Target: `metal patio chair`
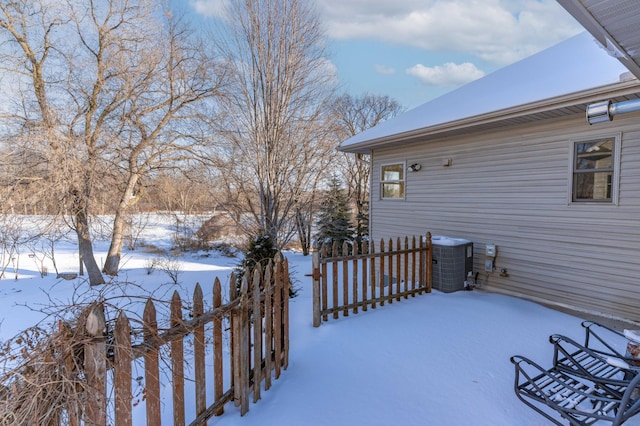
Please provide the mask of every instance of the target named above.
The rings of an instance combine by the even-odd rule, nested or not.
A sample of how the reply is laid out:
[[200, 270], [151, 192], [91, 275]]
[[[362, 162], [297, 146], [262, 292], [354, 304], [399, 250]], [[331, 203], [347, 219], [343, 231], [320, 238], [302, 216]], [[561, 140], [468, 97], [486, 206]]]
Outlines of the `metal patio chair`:
[[[588, 425], [600, 420], [608, 421], [614, 425], [620, 424], [640, 411], [640, 384], [640, 360], [628, 355], [629, 349], [628, 344], [630, 337], [627, 329], [623, 334], [597, 322], [585, 321], [581, 324], [585, 330], [584, 346], [572, 339], [555, 333], [549, 338], [554, 347], [553, 366], [546, 370], [524, 356], [515, 356], [510, 359], [516, 367], [515, 388], [516, 395], [526, 404], [556, 424], [563, 424], [551, 416], [545, 406], [557, 412], [572, 425]], [[640, 337], [632, 333], [631, 338]]]
[[637, 388], [640, 384], [640, 375], [636, 374], [629, 380], [621, 380], [619, 384], [609, 383], [605, 387], [597, 380], [568, 373], [555, 368], [545, 369], [524, 356], [517, 355], [510, 358], [515, 367], [515, 380], [514, 389], [517, 396], [521, 401], [557, 425], [564, 425], [557, 418], [553, 416], [549, 409], [554, 410], [571, 425], [576, 426], [590, 425], [600, 420], [609, 422], [613, 426], [618, 426], [640, 411], [640, 401]]

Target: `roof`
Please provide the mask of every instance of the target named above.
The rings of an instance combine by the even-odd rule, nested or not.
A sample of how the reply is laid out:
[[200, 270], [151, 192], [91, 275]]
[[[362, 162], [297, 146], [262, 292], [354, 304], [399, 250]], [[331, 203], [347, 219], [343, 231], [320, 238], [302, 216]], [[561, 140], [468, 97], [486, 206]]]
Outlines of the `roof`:
[[571, 15], [605, 47], [638, 78], [640, 78], [640, 28], [638, 24], [640, 20], [640, 2], [635, 0], [598, 1], [590, 0], [558, 0], [559, 4], [565, 8]]
[[484, 119], [498, 120], [520, 114], [531, 113], [531, 108], [548, 100], [620, 82], [622, 75], [628, 72], [624, 65], [610, 55], [596, 43], [590, 33], [584, 32], [563, 42], [485, 76], [352, 137], [341, 143], [340, 150], [355, 152], [367, 152], [375, 145], [433, 131], [442, 131], [478, 123]]

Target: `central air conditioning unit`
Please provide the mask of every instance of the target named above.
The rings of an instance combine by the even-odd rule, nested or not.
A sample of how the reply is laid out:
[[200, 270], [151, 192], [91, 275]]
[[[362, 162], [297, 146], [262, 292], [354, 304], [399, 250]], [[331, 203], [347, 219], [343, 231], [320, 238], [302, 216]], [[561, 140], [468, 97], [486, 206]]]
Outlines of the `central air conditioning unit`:
[[448, 293], [464, 289], [468, 274], [473, 272], [473, 243], [467, 240], [442, 236], [433, 236], [432, 241], [432, 287], [437, 290]]

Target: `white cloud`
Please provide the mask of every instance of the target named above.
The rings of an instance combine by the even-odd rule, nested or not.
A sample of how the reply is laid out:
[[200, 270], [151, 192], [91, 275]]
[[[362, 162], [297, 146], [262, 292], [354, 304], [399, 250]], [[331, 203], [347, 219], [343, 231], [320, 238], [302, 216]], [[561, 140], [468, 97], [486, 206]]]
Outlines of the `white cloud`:
[[317, 72], [319, 77], [317, 78], [322, 78], [326, 79], [327, 83], [333, 85], [339, 84], [338, 69], [332, 61], [328, 59], [320, 59], [317, 66], [315, 68], [315, 72]]
[[396, 69], [392, 67], [388, 67], [383, 65], [375, 65], [375, 71], [379, 74], [388, 75], [392, 75], [396, 73]]
[[440, 86], [458, 86], [482, 77], [486, 74], [471, 63], [467, 62], [462, 64], [448, 63], [433, 67], [429, 67], [419, 64], [405, 70], [407, 74], [417, 77], [423, 82], [429, 85]]
[[190, 0], [190, 4], [197, 13], [205, 16], [212, 17], [220, 18], [224, 17], [225, 10], [228, 0]]
[[527, 56], [579, 32], [581, 28], [569, 14], [553, 0], [393, 0], [317, 0], [325, 19], [329, 36], [336, 39], [373, 39], [421, 48], [432, 51], [460, 52], [474, 55], [484, 60], [497, 64], [506, 64]]

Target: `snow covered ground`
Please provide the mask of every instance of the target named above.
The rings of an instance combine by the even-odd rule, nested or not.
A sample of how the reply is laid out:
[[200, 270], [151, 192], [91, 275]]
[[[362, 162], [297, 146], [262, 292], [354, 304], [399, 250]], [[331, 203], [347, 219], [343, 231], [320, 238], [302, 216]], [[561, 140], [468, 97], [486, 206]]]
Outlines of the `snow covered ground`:
[[[289, 367], [244, 417], [240, 417], [238, 409], [228, 404], [222, 417], [212, 419], [208, 424], [226, 426], [311, 425], [476, 425], [507, 426], [548, 425], [544, 418], [520, 402], [513, 392], [514, 369], [508, 358], [515, 354], [525, 355], [545, 365], [551, 365], [552, 349], [547, 337], [553, 333], [561, 333], [578, 340], [582, 337], [582, 319], [519, 299], [480, 291], [448, 293], [435, 292], [321, 324], [319, 328], [312, 328], [311, 279], [303, 275], [311, 271], [311, 259], [290, 251], [286, 255], [299, 281], [299, 296], [291, 301], [291, 353]], [[0, 282], [0, 341], [43, 319], [42, 308], [54, 302], [61, 304], [124, 291], [136, 296], [153, 292], [158, 297], [168, 299], [175, 288], [188, 300], [196, 281], [203, 285], [206, 301], [215, 276], [225, 280], [239, 260], [210, 252], [183, 255], [177, 286], [159, 268], [147, 275], [147, 267], [158, 255], [138, 249], [125, 254], [119, 281], [136, 284], [109, 286], [91, 289], [80, 279], [68, 281], [56, 279], [53, 272], [41, 279], [36, 263], [25, 253], [21, 254], [17, 281], [11, 268]], [[76, 272], [78, 255], [71, 243], [56, 247], [56, 261], [61, 272]], [[148, 229], [145, 242], [161, 247], [167, 245], [170, 237], [166, 227]], [[171, 401], [163, 401], [163, 418], [171, 425]], [[98, 243], [96, 259], [103, 259], [107, 245]], [[143, 403], [133, 410], [140, 418]], [[640, 426], [640, 417], [626, 424]]]

